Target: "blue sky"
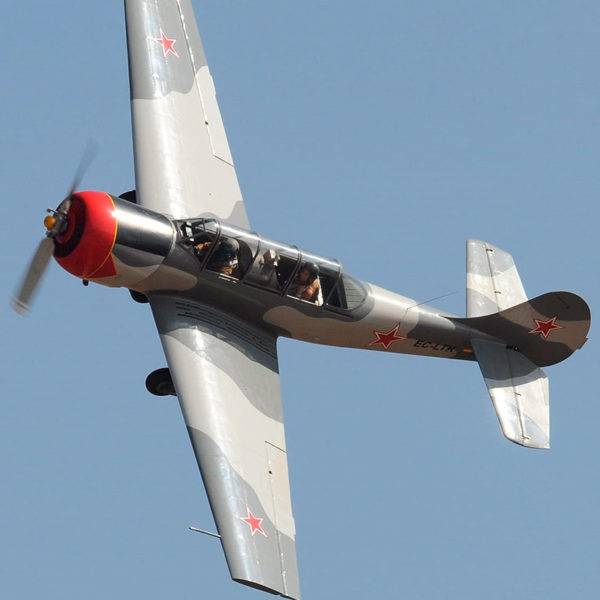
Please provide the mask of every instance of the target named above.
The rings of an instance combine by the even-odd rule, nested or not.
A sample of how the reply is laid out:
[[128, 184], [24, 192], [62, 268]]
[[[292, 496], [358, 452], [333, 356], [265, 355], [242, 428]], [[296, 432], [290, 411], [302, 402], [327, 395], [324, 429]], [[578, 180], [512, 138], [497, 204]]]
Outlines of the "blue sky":
[[[450, 294], [434, 305], [464, 315], [464, 242], [469, 236], [484, 239], [513, 253], [529, 296], [566, 288], [585, 297], [594, 313], [600, 298], [598, 275], [598, 59], [600, 10], [597, 2], [333, 2], [194, 2], [249, 217], [257, 232], [340, 260], [354, 275], [422, 301]], [[44, 208], [57, 205], [67, 190], [87, 140], [94, 136], [101, 148], [81, 187], [119, 193], [134, 187], [122, 2], [42, 2], [38, 0], [5, 7], [2, 29], [5, 50], [2, 104], [2, 175], [6, 252], [1, 276], [7, 307], [0, 315], [5, 342], [0, 415], [0, 531], [0, 597], [11, 599], [105, 597], [259, 599], [265, 595], [230, 582], [218, 541], [189, 532], [187, 526], [214, 527], [176, 400], [151, 397], [143, 387], [147, 373], [165, 364], [148, 307], [134, 304], [126, 291], [84, 286], [53, 263], [30, 317], [22, 319], [8, 309], [8, 299], [43, 232]], [[496, 599], [512, 596], [551, 599], [595, 597], [599, 587], [600, 505], [597, 368], [598, 348], [593, 327], [587, 345], [566, 362], [547, 369], [551, 387], [552, 449], [546, 452], [526, 450], [504, 440], [476, 365], [323, 347], [282, 340], [279, 349], [301, 583], [305, 599], [382, 597]]]

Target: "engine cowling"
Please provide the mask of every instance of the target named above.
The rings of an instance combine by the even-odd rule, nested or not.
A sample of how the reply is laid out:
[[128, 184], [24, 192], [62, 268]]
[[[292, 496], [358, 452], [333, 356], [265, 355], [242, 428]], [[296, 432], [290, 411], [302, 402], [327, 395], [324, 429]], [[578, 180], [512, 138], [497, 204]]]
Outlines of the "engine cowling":
[[87, 191], [73, 194], [67, 216], [66, 230], [56, 237], [54, 255], [58, 263], [66, 270], [77, 277], [111, 286], [133, 286], [150, 276], [162, 263], [172, 247], [174, 239], [174, 230], [170, 220], [165, 216], [103, 192]]
[[67, 228], [65, 232], [55, 238], [55, 246], [54, 255], [58, 263], [70, 273], [83, 279], [88, 279], [115, 276], [117, 273], [112, 254], [118, 230], [115, 205], [112, 197], [108, 194], [101, 192], [89, 191], [73, 195], [67, 217]]

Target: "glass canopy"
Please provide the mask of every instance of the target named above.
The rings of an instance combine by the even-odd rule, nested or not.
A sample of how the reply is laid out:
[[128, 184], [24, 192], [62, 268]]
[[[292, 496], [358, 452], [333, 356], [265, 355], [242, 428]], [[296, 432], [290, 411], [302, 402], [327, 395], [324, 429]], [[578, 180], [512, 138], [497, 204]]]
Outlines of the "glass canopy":
[[242, 284], [262, 288], [299, 302], [307, 303], [333, 310], [352, 310], [360, 306], [366, 298], [366, 290], [360, 282], [344, 272], [339, 261], [322, 257], [279, 242], [264, 238], [255, 233], [243, 230], [210, 218], [177, 221], [178, 242], [197, 257], [200, 268], [226, 278], [238, 280]]

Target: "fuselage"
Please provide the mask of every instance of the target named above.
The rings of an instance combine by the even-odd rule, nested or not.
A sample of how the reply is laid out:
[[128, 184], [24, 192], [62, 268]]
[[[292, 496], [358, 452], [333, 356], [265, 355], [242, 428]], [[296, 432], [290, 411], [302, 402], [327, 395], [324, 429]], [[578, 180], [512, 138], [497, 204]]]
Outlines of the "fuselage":
[[168, 294], [177, 296], [180, 310], [199, 318], [233, 317], [272, 334], [321, 344], [401, 353], [474, 360], [470, 339], [487, 336], [453, 320], [452, 316], [411, 299], [354, 278], [343, 269], [339, 261], [325, 258], [230, 225], [209, 216], [175, 221], [166, 216], [143, 208], [134, 203], [100, 192], [83, 192], [75, 195], [69, 214], [69, 228], [57, 240], [55, 256], [60, 265], [80, 278], [113, 287], [125, 287], [145, 295]]

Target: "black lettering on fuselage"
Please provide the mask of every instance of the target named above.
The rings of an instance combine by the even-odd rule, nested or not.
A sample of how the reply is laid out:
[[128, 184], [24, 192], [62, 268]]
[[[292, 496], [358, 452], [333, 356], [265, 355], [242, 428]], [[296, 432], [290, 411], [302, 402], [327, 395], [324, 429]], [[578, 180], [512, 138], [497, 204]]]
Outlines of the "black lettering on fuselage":
[[430, 341], [422, 339], [418, 339], [413, 345], [413, 347], [418, 348], [430, 349], [434, 351], [452, 353], [456, 351], [456, 347], [447, 344], [437, 343]]

